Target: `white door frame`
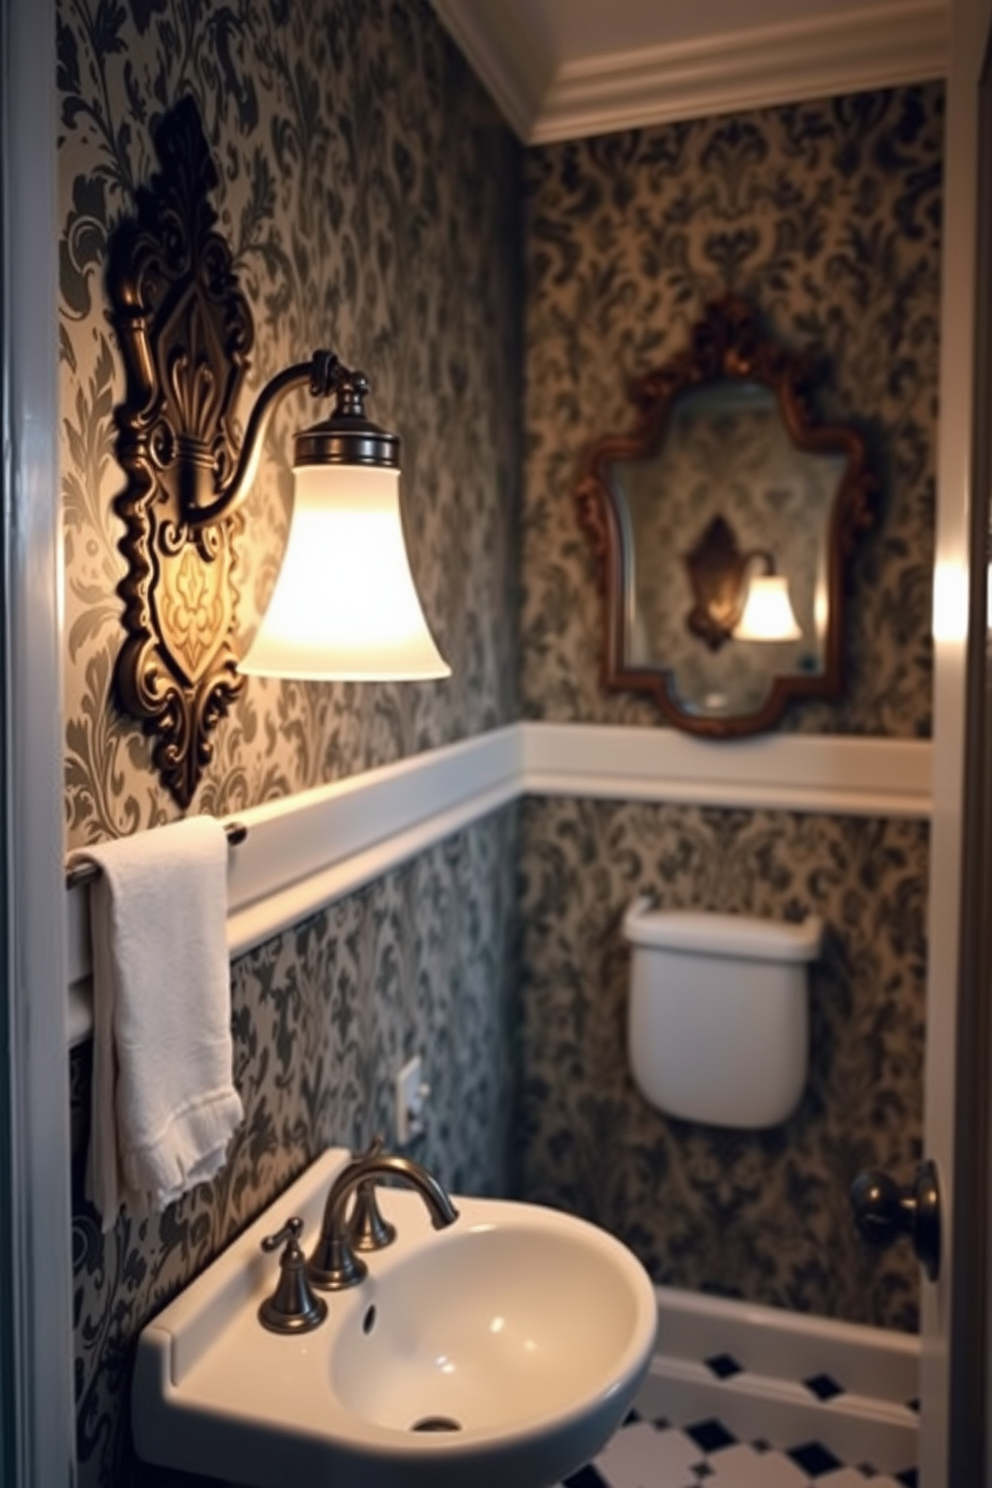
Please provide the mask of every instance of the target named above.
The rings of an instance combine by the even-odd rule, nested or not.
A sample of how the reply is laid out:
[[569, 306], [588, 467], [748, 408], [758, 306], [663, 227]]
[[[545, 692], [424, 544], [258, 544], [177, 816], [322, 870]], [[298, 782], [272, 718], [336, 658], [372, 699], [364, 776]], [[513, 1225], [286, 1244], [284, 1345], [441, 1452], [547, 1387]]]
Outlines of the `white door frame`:
[[955, 1191], [955, 1115], [959, 1043], [967, 1022], [962, 981], [961, 912], [965, 842], [965, 776], [968, 687], [969, 585], [973, 560], [981, 564], [983, 555], [972, 552], [976, 372], [975, 352], [978, 210], [979, 81], [992, 12], [992, 0], [952, 0], [946, 131], [936, 557], [934, 581], [934, 637], [935, 653], [932, 834], [929, 903], [929, 954], [925, 1074], [925, 1151], [938, 1165], [942, 1194], [944, 1263], [936, 1286], [923, 1282], [921, 1392], [921, 1488], [948, 1488], [953, 1436], [958, 1432], [951, 1392], [954, 1285], [963, 1290], [982, 1278], [955, 1273], [955, 1215], [960, 1219], [962, 1194]]
[[4, 886], [7, 927], [0, 1004], [4, 1025], [2, 1082], [8, 1083], [9, 1127], [0, 1175], [0, 1223], [10, 1263], [8, 1356], [15, 1372], [8, 1398], [13, 1419], [2, 1422], [18, 1488], [68, 1488], [75, 1478], [72, 1377], [70, 1153], [65, 993], [66, 979], [63, 823], [61, 533], [58, 457], [56, 77], [54, 0], [3, 0], [0, 91], [3, 202], [0, 307], [4, 386], [2, 475], [4, 572], [2, 577], [3, 695]]

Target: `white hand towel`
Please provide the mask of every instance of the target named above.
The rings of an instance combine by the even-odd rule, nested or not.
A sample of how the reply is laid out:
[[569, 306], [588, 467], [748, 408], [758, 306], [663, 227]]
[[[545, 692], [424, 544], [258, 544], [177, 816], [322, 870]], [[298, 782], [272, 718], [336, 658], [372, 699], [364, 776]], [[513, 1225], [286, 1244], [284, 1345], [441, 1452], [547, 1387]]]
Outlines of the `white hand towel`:
[[123, 1203], [139, 1215], [161, 1210], [199, 1182], [207, 1180], [223, 1166], [230, 1137], [243, 1119], [243, 1106], [233, 1084], [229, 961], [226, 938], [227, 841], [221, 824], [211, 817], [201, 816], [83, 849], [73, 859], [93, 861], [100, 870], [89, 890], [94, 983], [94, 1042], [91, 1132], [87, 1173], [87, 1192], [100, 1213], [104, 1231], [111, 1229]]

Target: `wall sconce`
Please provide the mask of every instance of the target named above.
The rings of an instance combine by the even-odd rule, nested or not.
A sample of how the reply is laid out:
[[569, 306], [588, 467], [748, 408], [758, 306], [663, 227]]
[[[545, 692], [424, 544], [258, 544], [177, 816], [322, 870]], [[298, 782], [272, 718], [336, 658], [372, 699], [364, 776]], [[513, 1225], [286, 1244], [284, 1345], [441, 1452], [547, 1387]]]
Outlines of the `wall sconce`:
[[[118, 458], [129, 480], [114, 505], [126, 528], [120, 545], [128, 570], [119, 587], [127, 637], [118, 657], [114, 681], [119, 701], [154, 737], [153, 761], [179, 805], [186, 808], [213, 753], [212, 733], [244, 686], [246, 672], [311, 679], [385, 680], [438, 678], [451, 674], [427, 627], [407, 561], [399, 501], [399, 439], [366, 418], [367, 378], [324, 350], [276, 375], [261, 391], [239, 443], [234, 415], [254, 340], [253, 319], [208, 195], [219, 182], [194, 101], [187, 96], [159, 122], [153, 138], [162, 168], [138, 194], [136, 215], [121, 222], [109, 244], [108, 291], [126, 374], [125, 399], [115, 410]], [[336, 397], [332, 416], [294, 436], [295, 495], [288, 544], [270, 605], [243, 661], [233, 651], [241, 577], [238, 548], [244, 529], [243, 503], [257, 473], [263, 442], [274, 411], [289, 393], [305, 386], [314, 398]]]
[[[792, 609], [786, 578], [776, 574], [774, 559], [767, 550], [757, 548], [742, 552], [731, 524], [721, 515], [712, 519], [693, 547], [683, 558], [693, 592], [694, 604], [686, 618], [686, 627], [716, 652], [727, 640], [776, 641], [799, 639], [802, 634]], [[754, 573], [758, 564], [765, 565], [765, 574]]]
[[[706, 642], [711, 650], [716, 651], [729, 639], [756, 641], [781, 641], [799, 639], [802, 634], [791, 605], [786, 577], [776, 574], [774, 558], [767, 550], [757, 548], [742, 552], [731, 524], [721, 515], [712, 519], [694, 546], [683, 558], [693, 591], [694, 604], [686, 619], [687, 628]], [[754, 572], [759, 563], [765, 566], [765, 574]]]
[[760, 550], [741, 552], [734, 528], [721, 514], [711, 520], [692, 548], [682, 556], [692, 590], [694, 603], [685, 620], [688, 630], [706, 643], [710, 650], [717, 651], [731, 638], [743, 612], [749, 569], [758, 557], [771, 558]]
[[[424, 680], [451, 675], [429, 631], [413, 581], [403, 536], [399, 494], [400, 440], [365, 418], [364, 401], [369, 385], [363, 373], [349, 371], [331, 352], [317, 351], [311, 364], [302, 364], [272, 379], [257, 400], [243, 448], [243, 461], [262, 446], [265, 422], [285, 391], [307, 379], [314, 397], [333, 389], [338, 400], [331, 418], [294, 435], [295, 492], [288, 541], [275, 588], [257, 633], [238, 669], [242, 673], [320, 680]], [[217, 505], [217, 521], [239, 498], [228, 491]]]

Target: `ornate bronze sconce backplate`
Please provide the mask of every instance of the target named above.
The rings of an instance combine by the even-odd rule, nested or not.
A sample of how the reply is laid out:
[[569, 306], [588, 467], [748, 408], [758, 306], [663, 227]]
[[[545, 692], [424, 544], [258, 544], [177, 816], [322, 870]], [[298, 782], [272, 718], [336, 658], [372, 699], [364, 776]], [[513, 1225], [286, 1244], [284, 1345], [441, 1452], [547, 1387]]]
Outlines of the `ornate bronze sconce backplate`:
[[115, 410], [118, 458], [127, 476], [127, 487], [114, 502], [126, 528], [120, 546], [129, 570], [120, 585], [127, 638], [118, 656], [115, 679], [119, 702], [155, 736], [154, 762], [179, 805], [187, 806], [213, 750], [211, 734], [243, 687], [231, 641], [239, 598], [236, 541], [244, 526], [239, 511], [209, 525], [190, 523], [190, 513], [221, 495], [239, 463], [233, 418], [255, 334], [250, 308], [237, 282], [229, 246], [215, 229], [217, 216], [207, 197], [219, 183], [193, 100], [186, 98], [163, 119], [154, 136], [162, 171], [137, 193], [137, 215], [120, 223], [110, 246], [107, 287], [126, 375], [125, 399]]
[[756, 558], [763, 558], [770, 567], [771, 557], [759, 550], [741, 551], [733, 527], [721, 514], [711, 520], [692, 548], [682, 556], [693, 591], [693, 605], [686, 618], [687, 628], [715, 652], [730, 638], [742, 614], [746, 595], [746, 579], [749, 568]]

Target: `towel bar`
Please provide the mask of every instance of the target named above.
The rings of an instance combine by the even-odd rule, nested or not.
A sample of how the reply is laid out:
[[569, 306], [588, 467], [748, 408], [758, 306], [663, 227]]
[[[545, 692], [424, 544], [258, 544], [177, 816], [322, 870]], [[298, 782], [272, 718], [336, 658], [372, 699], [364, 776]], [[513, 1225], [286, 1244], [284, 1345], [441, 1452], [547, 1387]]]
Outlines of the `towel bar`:
[[[100, 870], [95, 863], [83, 861], [66, 868], [66, 888], [71, 889], [96, 877]], [[225, 825], [224, 829], [229, 845], [234, 846], [243, 842], [248, 836], [248, 827], [242, 823], [234, 822]]]

